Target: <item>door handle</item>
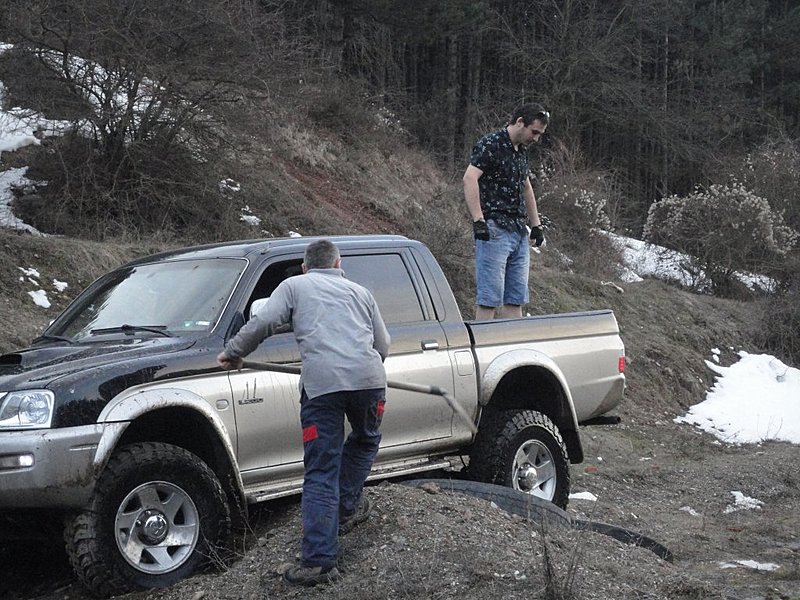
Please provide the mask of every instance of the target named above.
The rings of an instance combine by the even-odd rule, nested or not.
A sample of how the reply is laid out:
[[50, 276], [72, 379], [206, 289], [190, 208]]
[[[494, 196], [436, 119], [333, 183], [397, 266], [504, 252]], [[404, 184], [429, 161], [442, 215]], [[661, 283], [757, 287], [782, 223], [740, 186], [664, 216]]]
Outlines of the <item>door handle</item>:
[[433, 339], [421, 340], [421, 347], [423, 351], [428, 350], [435, 350], [439, 348], [439, 344], [437, 340]]

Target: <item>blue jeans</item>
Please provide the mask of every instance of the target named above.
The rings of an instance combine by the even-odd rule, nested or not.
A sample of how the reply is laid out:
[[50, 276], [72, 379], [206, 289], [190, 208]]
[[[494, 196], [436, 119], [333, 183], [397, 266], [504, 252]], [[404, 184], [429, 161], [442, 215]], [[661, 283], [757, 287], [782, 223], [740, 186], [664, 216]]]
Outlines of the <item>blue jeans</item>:
[[[300, 416], [303, 430], [305, 472], [302, 499], [303, 538], [301, 552], [303, 566], [329, 567], [335, 565], [337, 556], [339, 515], [352, 513], [358, 505], [365, 480], [369, 474], [381, 440], [379, 429], [385, 400], [385, 388], [336, 392], [310, 398], [302, 391]], [[353, 431], [344, 441], [344, 420], [346, 415]]]
[[530, 257], [529, 238], [525, 229], [518, 231], [509, 231], [500, 227], [491, 218], [487, 223], [490, 233], [490, 241], [476, 240], [476, 259], [475, 263], [477, 288], [476, 305], [496, 308], [504, 305], [523, 305], [529, 301], [529, 293], [528, 286]]

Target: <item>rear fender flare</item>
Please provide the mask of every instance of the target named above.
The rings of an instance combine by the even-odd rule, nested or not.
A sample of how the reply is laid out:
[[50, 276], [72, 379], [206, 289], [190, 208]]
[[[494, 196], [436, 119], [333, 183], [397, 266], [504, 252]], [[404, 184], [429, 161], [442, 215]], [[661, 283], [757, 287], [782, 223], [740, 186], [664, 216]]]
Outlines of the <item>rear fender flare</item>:
[[546, 369], [557, 381], [563, 392], [568, 411], [571, 417], [571, 424], [574, 431], [578, 431], [578, 423], [573, 401], [569, 387], [565, 377], [556, 363], [548, 356], [538, 351], [530, 349], [514, 349], [499, 355], [488, 365], [481, 378], [481, 393], [480, 404], [484, 407], [488, 405], [502, 379], [508, 374], [522, 367], [534, 367]]

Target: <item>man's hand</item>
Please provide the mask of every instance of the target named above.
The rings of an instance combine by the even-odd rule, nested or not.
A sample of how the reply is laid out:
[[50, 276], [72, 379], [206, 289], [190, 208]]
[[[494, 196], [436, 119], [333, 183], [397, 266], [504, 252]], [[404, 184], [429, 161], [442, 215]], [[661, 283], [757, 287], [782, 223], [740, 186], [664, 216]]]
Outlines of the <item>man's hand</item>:
[[473, 222], [473, 231], [475, 240], [489, 241], [491, 236], [488, 226], [485, 220], [481, 219]]
[[545, 244], [545, 240], [542, 227], [539, 225], [531, 228], [530, 234], [530, 238], [533, 243], [535, 247], [540, 247]]
[[230, 358], [223, 350], [217, 357], [217, 362], [223, 369], [228, 370], [239, 370], [242, 368], [243, 360], [241, 357], [235, 358]]

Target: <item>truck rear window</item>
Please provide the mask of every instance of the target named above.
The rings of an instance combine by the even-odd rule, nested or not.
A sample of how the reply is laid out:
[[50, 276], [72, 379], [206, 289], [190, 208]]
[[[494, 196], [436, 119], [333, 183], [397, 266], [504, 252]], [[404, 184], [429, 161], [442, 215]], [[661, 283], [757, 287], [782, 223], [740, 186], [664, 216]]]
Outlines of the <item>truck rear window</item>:
[[376, 254], [365, 256], [343, 256], [342, 267], [347, 278], [362, 285], [371, 291], [377, 302], [385, 323], [400, 323], [422, 321], [424, 317], [421, 304], [407, 268], [399, 254]]
[[[370, 290], [379, 306], [383, 318], [386, 323], [406, 323], [424, 320], [424, 315], [421, 303], [405, 263], [398, 253], [364, 255], [343, 255], [342, 260], [342, 268], [347, 279], [356, 282]], [[251, 296], [246, 309], [248, 315], [253, 300], [269, 297], [280, 282], [289, 277], [301, 274], [301, 257], [271, 264], [261, 276]]]

